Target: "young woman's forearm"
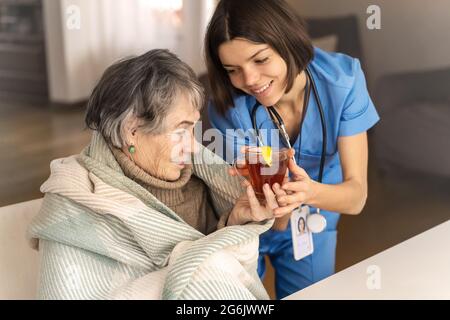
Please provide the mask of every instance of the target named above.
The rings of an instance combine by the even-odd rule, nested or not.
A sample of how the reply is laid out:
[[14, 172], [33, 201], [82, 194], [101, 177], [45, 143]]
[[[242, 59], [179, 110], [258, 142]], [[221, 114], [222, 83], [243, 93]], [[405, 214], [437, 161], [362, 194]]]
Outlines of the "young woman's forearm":
[[367, 197], [367, 190], [362, 185], [362, 184], [355, 180], [348, 180], [340, 184], [333, 185], [314, 182], [313, 185], [313, 195], [307, 204], [328, 211], [336, 212], [344, 214], [356, 215], [360, 213], [364, 207]]

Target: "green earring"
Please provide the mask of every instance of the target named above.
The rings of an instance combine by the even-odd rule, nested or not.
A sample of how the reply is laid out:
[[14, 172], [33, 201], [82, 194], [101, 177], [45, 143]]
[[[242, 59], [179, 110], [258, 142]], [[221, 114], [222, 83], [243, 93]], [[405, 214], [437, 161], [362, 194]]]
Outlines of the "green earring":
[[128, 150], [130, 154], [134, 154], [136, 151], [135, 146], [134, 145], [130, 145], [128, 149]]

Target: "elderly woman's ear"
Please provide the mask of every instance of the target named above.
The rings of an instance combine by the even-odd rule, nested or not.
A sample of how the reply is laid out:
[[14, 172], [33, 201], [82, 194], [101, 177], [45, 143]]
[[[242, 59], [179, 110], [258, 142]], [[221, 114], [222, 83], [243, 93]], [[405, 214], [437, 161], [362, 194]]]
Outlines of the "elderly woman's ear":
[[123, 127], [123, 132], [124, 144], [122, 147], [123, 152], [128, 153], [129, 153], [129, 149], [132, 145], [135, 149], [138, 142], [137, 141], [137, 132], [139, 125], [139, 121], [136, 119], [127, 119], [125, 124]]

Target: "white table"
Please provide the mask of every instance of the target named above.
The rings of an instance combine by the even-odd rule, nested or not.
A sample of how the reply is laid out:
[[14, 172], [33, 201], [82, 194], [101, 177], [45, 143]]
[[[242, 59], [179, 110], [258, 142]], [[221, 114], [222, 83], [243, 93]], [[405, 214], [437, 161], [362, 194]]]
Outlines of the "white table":
[[303, 300], [314, 299], [368, 299], [372, 300], [381, 299], [450, 299], [450, 219], [448, 221], [410, 239], [342, 271], [309, 287], [295, 293], [284, 299], [290, 300], [299, 299]]

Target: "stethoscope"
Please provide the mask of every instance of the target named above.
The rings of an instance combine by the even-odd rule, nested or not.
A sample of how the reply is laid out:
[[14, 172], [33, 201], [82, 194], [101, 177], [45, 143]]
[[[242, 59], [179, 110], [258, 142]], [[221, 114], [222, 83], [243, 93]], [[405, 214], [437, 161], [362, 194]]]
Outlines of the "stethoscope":
[[[321, 121], [322, 133], [322, 150], [319, 171], [318, 182], [322, 183], [325, 162], [327, 141], [327, 131], [324, 113], [315, 82], [308, 67], [306, 67], [307, 80], [305, 90], [303, 111], [300, 128], [300, 148], [301, 146], [301, 138], [302, 136], [301, 131], [307, 110], [311, 89], [311, 87], [318, 107]], [[284, 143], [288, 148], [292, 148], [289, 136], [285, 127], [283, 120], [274, 107], [271, 106], [266, 108], [271, 119], [281, 133], [281, 136]], [[320, 212], [320, 208], [317, 208], [317, 213], [308, 215], [306, 223], [309, 230], [314, 233], [322, 232], [326, 226], [326, 219]], [[257, 100], [252, 109], [252, 116], [251, 114], [252, 125], [258, 141], [260, 145], [264, 145], [256, 121], [256, 111], [260, 105]], [[294, 156], [293, 160], [296, 162]]]

